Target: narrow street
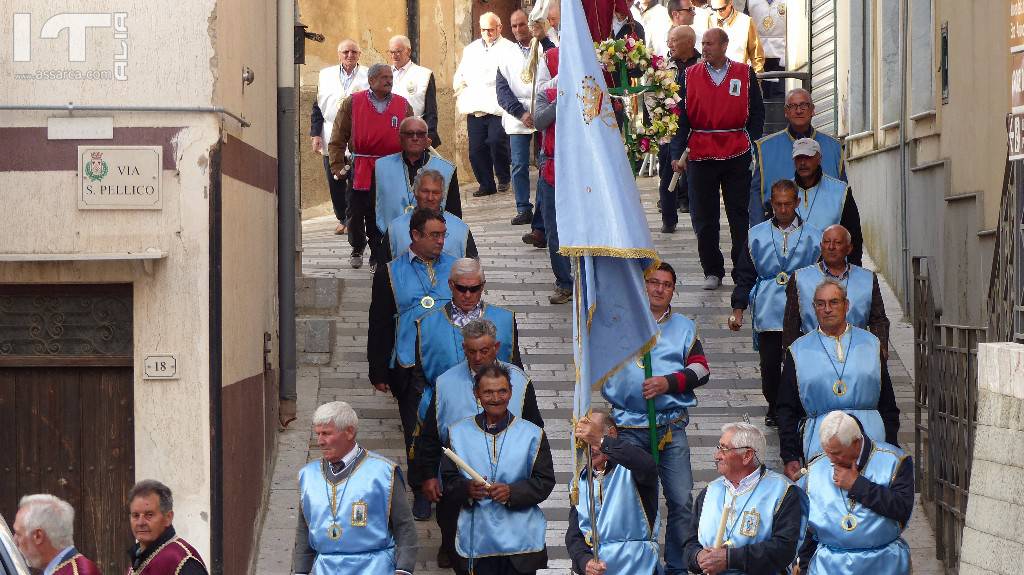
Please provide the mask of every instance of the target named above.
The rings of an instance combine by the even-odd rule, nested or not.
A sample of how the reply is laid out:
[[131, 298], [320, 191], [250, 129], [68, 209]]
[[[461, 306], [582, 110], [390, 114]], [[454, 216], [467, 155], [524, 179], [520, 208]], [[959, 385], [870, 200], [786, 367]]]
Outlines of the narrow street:
[[[353, 271], [348, 265], [349, 247], [342, 237], [333, 235], [334, 218], [324, 217], [303, 222], [303, 275], [343, 278], [342, 313], [336, 318], [337, 342], [331, 365], [303, 367], [300, 373], [300, 419], [283, 433], [256, 572], [267, 575], [289, 573], [298, 497], [294, 476], [305, 461], [319, 456], [309, 430], [312, 409], [323, 401], [344, 400], [352, 404], [360, 417], [359, 443], [405, 464], [397, 407], [390, 395], [374, 392], [366, 379], [365, 345], [371, 281], [368, 267]], [[472, 227], [487, 277], [485, 300], [517, 311], [524, 364], [535, 385], [554, 456], [559, 485], [543, 505], [548, 521], [549, 573], [569, 573], [569, 563], [563, 541], [568, 513], [568, 493], [565, 486], [571, 473], [568, 424], [572, 402], [571, 305], [553, 306], [546, 301], [554, 286], [546, 251], [525, 246], [519, 239], [529, 226], [510, 226], [514, 206], [511, 194], [471, 199], [463, 189], [465, 220]], [[731, 281], [713, 293], [701, 290], [702, 278], [689, 216], [682, 215], [676, 234], [659, 234], [660, 220], [656, 205], [656, 178], [639, 179], [650, 226], [660, 255], [677, 269], [680, 278], [672, 308], [695, 319], [712, 369], [711, 382], [697, 392], [700, 406], [692, 410], [688, 431], [696, 490], [716, 476], [712, 457], [721, 424], [746, 418], [762, 427], [766, 405], [761, 395], [757, 352], [753, 350], [749, 326], [737, 333], [727, 330]], [[912, 335], [889, 288], [885, 286], [886, 307], [893, 326], [893, 348], [889, 365], [902, 413], [901, 445], [913, 449], [913, 383], [905, 365], [912, 362]], [[940, 573], [930, 529], [919, 506], [904, 536], [913, 550], [914, 574]], [[434, 521], [418, 523], [420, 538], [418, 574], [441, 574], [434, 560], [440, 535]], [[777, 466], [777, 436], [769, 430], [769, 464]], [[729, 238], [723, 211], [722, 236], [726, 253]], [[594, 402], [603, 401], [595, 391]]]

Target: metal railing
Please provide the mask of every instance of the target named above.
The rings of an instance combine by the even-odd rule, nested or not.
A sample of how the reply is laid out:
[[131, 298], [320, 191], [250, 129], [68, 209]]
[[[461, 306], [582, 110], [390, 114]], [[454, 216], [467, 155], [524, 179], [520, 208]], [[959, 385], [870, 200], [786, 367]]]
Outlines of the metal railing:
[[923, 505], [930, 511], [936, 538], [936, 557], [943, 562], [947, 574], [957, 573], [963, 528], [968, 499], [976, 422], [978, 388], [977, 383], [977, 345], [986, 339], [986, 327], [941, 324], [932, 293], [926, 257], [914, 257], [913, 262], [915, 358], [915, 474]]
[[1019, 252], [1024, 234], [1021, 219], [1021, 200], [1024, 195], [1024, 161], [1007, 161], [1005, 165], [999, 218], [996, 233], [987, 306], [990, 341], [1007, 341], [1024, 342], [1024, 308], [1021, 304], [1024, 278], [1016, 256]]

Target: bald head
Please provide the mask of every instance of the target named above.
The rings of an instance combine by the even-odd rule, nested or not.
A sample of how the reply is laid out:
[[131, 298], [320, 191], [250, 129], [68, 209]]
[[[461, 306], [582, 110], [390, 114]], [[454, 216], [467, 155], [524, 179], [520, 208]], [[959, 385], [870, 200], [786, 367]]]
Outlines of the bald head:
[[490, 44], [496, 41], [501, 36], [502, 30], [502, 26], [500, 18], [494, 12], [487, 12], [480, 16], [479, 21], [479, 25], [481, 32], [481, 38], [485, 43]]
[[727, 33], [722, 29], [717, 27], [708, 29], [703, 35], [701, 52], [705, 60], [710, 64], [717, 69], [725, 65], [726, 57], [726, 51], [729, 41]]
[[677, 60], [684, 61], [692, 58], [695, 54], [696, 35], [692, 27], [688, 25], [680, 25], [672, 28], [669, 33], [668, 44], [673, 58]]

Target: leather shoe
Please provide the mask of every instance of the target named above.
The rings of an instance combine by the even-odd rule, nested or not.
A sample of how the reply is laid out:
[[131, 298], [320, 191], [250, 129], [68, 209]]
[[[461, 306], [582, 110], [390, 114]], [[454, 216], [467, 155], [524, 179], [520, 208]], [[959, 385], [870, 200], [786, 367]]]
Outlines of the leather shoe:
[[494, 190], [486, 190], [482, 188], [477, 188], [479, 189], [472, 193], [472, 197], [482, 197], [496, 194], [497, 192]]
[[530, 232], [523, 235], [521, 239], [525, 244], [533, 246], [533, 247], [542, 249], [547, 247], [547, 242], [545, 236], [540, 230], [535, 229]]
[[676, 231], [676, 227], [677, 226], [673, 225], [664, 224], [661, 228], [661, 233], [670, 234], [674, 233]]
[[446, 551], [439, 549], [436, 558], [438, 567], [442, 569], [449, 569], [453, 567], [452, 562], [450, 557]]
[[509, 191], [510, 187], [510, 183], [509, 182], [505, 182], [503, 183], [498, 183], [497, 186], [497, 191], [503, 193]]
[[764, 422], [767, 427], [776, 428], [779, 426], [774, 415], [773, 414], [769, 414], [765, 416]]
[[354, 269], [358, 269], [362, 267], [363, 263], [363, 257], [361, 253], [353, 253], [350, 257], [350, 266]]
[[678, 211], [681, 213], [688, 213], [691, 211], [690, 210], [688, 202], [680, 202], [678, 207]]
[[702, 289], [709, 291], [717, 289], [722, 284], [722, 279], [716, 276], [706, 276], [703, 284]]
[[518, 213], [511, 221], [511, 225], [521, 225], [532, 224], [533, 214], [532, 210], [527, 210]]
[[553, 294], [548, 299], [551, 304], [555, 305], [567, 303], [572, 300], [572, 289], [556, 288]]

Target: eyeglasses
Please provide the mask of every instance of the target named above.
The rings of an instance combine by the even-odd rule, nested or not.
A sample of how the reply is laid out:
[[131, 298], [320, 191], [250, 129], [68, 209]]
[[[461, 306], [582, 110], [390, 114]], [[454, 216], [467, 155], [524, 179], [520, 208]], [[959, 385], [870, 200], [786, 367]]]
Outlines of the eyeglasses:
[[458, 291], [463, 294], [468, 293], [478, 293], [483, 289], [484, 285], [483, 283], [474, 285], [468, 286], [458, 284], [454, 284], [453, 287]]
[[344, 55], [353, 54], [360, 54], [360, 51], [356, 50], [344, 50], [339, 52]]
[[398, 50], [388, 50], [389, 55], [400, 55], [404, 53], [406, 49], [400, 49]]
[[694, 7], [689, 7], [687, 8], [678, 8], [680, 9], [674, 11], [684, 12], [688, 12], [692, 14], [695, 14], [695, 10], [696, 11]]
[[431, 232], [424, 235], [428, 236], [431, 240], [439, 240], [448, 237], [448, 232]]
[[411, 138], [426, 138], [429, 132], [425, 131], [410, 131], [401, 131], [400, 134]]
[[725, 11], [729, 8], [729, 4], [726, 5], [719, 8], [709, 7], [712, 10], [716, 12], [721, 13]]
[[840, 299], [822, 300], [818, 299], [813, 301], [813, 306], [817, 309], [824, 309], [828, 307], [834, 308], [842, 304], [845, 300]]
[[674, 288], [674, 283], [667, 281], [661, 281], [654, 279], [649, 279], [645, 281], [648, 287], [654, 288], [661, 287], [667, 290]]
[[727, 453], [733, 451], [741, 449], [752, 449], [752, 447], [746, 446], [730, 447], [719, 445], [717, 445], [715, 450], [723, 453]]
[[787, 104], [783, 107], [787, 110], [805, 111], [809, 111], [813, 106], [813, 104], [808, 102], [801, 102], [803, 103], [791, 104]]

